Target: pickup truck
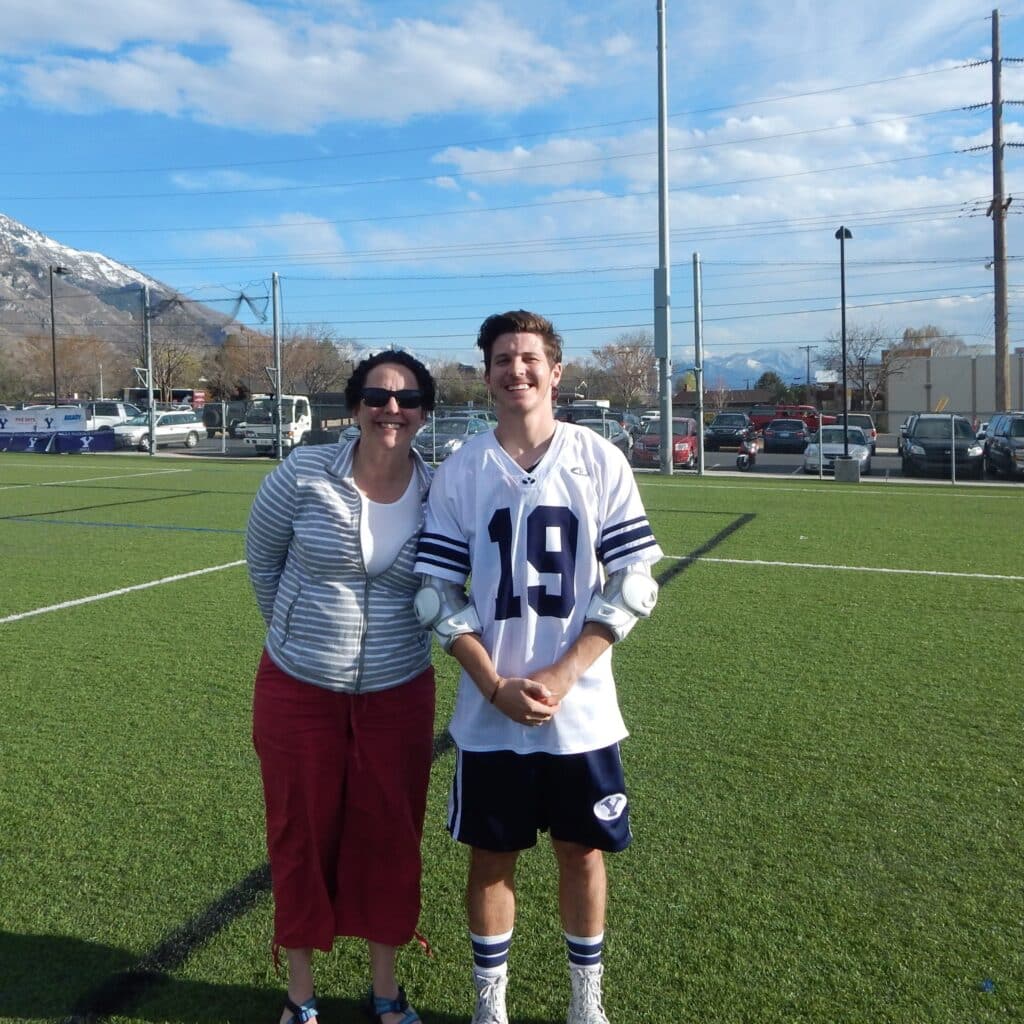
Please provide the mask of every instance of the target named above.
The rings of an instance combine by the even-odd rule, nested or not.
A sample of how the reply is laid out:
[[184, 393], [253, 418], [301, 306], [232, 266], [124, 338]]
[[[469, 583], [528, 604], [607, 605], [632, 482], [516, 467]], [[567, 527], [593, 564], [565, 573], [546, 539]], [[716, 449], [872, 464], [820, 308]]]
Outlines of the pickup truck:
[[[246, 445], [255, 447], [258, 454], [273, 454], [276, 440], [276, 418], [277, 400], [273, 396], [255, 400], [246, 414], [243, 440]], [[305, 442], [312, 429], [312, 418], [309, 397], [302, 395], [281, 395], [282, 434], [283, 453]]]
[[767, 406], [755, 406], [750, 413], [750, 420], [754, 430], [760, 433], [769, 422], [774, 419], [799, 419], [803, 421], [811, 432], [816, 432], [820, 424], [833, 424], [837, 422], [836, 417], [830, 414], [821, 413], [814, 407], [809, 405], [785, 404], [780, 403], [773, 407]]

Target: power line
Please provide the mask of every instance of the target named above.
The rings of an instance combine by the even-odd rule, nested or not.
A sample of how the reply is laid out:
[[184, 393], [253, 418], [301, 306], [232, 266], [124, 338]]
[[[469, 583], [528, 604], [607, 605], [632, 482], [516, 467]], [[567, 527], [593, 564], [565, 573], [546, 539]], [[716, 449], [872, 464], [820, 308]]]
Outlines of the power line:
[[[526, 174], [538, 171], [597, 164], [606, 164], [652, 156], [654, 149], [621, 154], [605, 154], [595, 157], [459, 171], [447, 171], [442, 175], [435, 171], [428, 174], [371, 178], [336, 182], [323, 182], [288, 185], [271, 185], [202, 190], [179, 188], [172, 191], [131, 193], [14, 195], [6, 197], [13, 201], [55, 201], [112, 200], [168, 198], [186, 199], [272, 193], [287, 193], [435, 181], [438, 177], [453, 178], [476, 178], [507, 174]], [[774, 141], [802, 136], [852, 130], [950, 113], [962, 108], [950, 108], [942, 110], [910, 115], [901, 115], [870, 121], [803, 129], [771, 135], [763, 135], [669, 148], [670, 153], [692, 152], [731, 146]]]

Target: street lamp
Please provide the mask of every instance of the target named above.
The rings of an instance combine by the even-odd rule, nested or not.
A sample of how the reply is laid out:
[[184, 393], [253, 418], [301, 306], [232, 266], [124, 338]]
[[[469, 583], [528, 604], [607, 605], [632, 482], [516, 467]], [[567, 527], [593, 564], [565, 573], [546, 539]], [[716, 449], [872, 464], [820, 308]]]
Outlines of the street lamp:
[[53, 399], [54, 406], [58, 407], [58, 392], [57, 369], [55, 320], [54, 301], [54, 275], [64, 275], [70, 272], [62, 266], [49, 265], [49, 289], [51, 336]]
[[834, 235], [840, 244], [841, 304], [841, 343], [842, 377], [843, 431], [843, 459], [849, 459], [848, 429], [847, 352], [846, 311], [845, 254], [845, 240], [853, 238], [851, 232], [841, 225]]

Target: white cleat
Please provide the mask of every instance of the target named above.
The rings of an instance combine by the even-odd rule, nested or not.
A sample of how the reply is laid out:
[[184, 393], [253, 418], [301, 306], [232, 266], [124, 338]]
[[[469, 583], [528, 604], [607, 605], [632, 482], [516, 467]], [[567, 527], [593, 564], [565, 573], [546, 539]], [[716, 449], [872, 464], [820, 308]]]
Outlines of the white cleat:
[[476, 990], [476, 1005], [470, 1024], [509, 1024], [506, 1006], [506, 990], [509, 976], [505, 974], [494, 977], [484, 977], [474, 973], [473, 977]]
[[570, 967], [570, 976], [572, 994], [566, 1024], [610, 1024], [602, 1006], [601, 993], [601, 980], [604, 967], [592, 968]]

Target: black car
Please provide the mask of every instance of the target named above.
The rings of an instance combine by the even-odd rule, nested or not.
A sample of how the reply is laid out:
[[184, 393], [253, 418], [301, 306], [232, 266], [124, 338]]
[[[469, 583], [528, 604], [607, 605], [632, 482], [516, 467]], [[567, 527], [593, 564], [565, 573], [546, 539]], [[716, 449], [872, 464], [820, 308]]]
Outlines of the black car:
[[956, 470], [958, 475], [980, 479], [983, 471], [982, 447], [968, 419], [962, 416], [933, 413], [914, 414], [901, 434], [901, 468], [904, 476], [934, 473], [948, 476], [951, 472], [951, 453], [955, 447]]
[[716, 415], [710, 425], [705, 429], [704, 440], [705, 451], [716, 451], [723, 447], [729, 447], [738, 448], [740, 442], [749, 436], [753, 429], [750, 418], [744, 413], [723, 412]]
[[811, 434], [803, 420], [797, 419], [774, 419], [765, 426], [763, 431], [764, 453], [791, 452], [803, 453], [811, 439]]
[[1005, 475], [1009, 477], [1024, 476], [1024, 412], [999, 413], [991, 418], [986, 428], [983, 446], [983, 457], [985, 470], [992, 475]]

